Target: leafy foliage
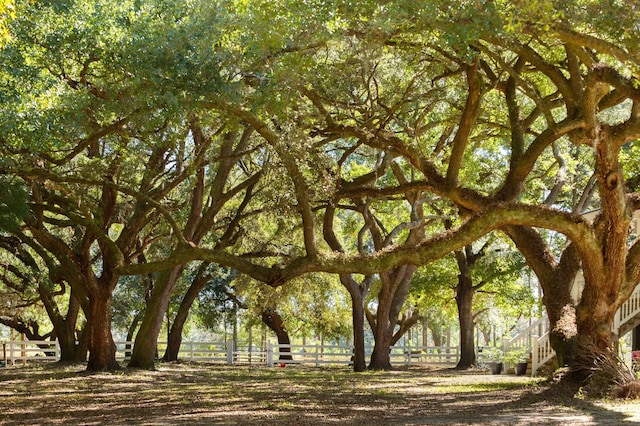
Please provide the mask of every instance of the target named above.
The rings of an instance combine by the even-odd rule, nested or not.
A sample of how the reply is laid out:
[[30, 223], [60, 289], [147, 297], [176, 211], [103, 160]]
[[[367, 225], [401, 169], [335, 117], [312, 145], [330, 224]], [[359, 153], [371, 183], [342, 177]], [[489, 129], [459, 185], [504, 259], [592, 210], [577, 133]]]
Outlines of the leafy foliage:
[[9, 177], [0, 177], [0, 186], [4, 189], [0, 195], [0, 232], [13, 231], [17, 230], [22, 222], [29, 216], [30, 212], [27, 201], [28, 201], [27, 191], [23, 183], [16, 179]]
[[233, 297], [233, 292], [231, 284], [237, 273], [235, 271], [224, 268], [214, 267], [214, 272], [212, 276], [198, 296], [198, 303], [193, 313], [197, 316], [197, 322], [202, 326], [207, 329], [213, 330], [218, 328], [224, 316], [228, 319], [234, 318], [240, 308], [237, 301]]

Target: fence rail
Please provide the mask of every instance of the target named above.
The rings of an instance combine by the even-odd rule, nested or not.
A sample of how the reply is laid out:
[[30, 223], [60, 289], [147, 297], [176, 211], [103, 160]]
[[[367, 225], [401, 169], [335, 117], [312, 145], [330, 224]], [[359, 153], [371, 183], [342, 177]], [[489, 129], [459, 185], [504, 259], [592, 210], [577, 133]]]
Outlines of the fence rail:
[[10, 364], [14, 365], [17, 363], [25, 363], [28, 361], [56, 361], [60, 359], [60, 349], [57, 341], [28, 340], [30, 341], [10, 341], [2, 342], [2, 362], [6, 365]]
[[[317, 367], [327, 365], [348, 365], [352, 363], [353, 345], [340, 345], [296, 344], [288, 345], [268, 344], [263, 348], [252, 346], [240, 346], [234, 349], [230, 342], [204, 342], [184, 341], [177, 357], [182, 360], [217, 363], [224, 363], [229, 365], [240, 364], [268, 365], [283, 364], [299, 364], [312, 365]], [[459, 358], [459, 347], [409, 346], [407, 347], [392, 347], [390, 354], [392, 365], [433, 365], [452, 366], [456, 364]], [[5, 365], [14, 365], [22, 363], [41, 361], [58, 361], [60, 357], [60, 348], [57, 341], [5, 341], [1, 343], [3, 348], [2, 361]], [[116, 341], [116, 359], [123, 361], [130, 357], [134, 342]], [[166, 346], [166, 342], [158, 342], [158, 354], [162, 354]], [[365, 353], [367, 358], [371, 356], [372, 348], [367, 346]]]

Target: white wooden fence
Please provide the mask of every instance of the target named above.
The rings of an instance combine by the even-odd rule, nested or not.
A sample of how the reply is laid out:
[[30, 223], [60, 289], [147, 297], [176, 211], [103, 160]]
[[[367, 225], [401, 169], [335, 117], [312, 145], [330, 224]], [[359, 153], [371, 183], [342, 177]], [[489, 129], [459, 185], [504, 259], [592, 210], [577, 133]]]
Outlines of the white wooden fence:
[[[353, 346], [345, 345], [292, 344], [288, 345], [268, 344], [263, 348], [244, 346], [236, 348], [229, 342], [200, 342], [184, 341], [181, 346], [178, 358], [183, 360], [218, 363], [224, 363], [228, 365], [241, 364], [266, 365], [271, 366], [277, 365], [298, 364], [310, 365], [318, 367], [328, 365], [348, 365], [352, 363]], [[459, 356], [459, 347], [409, 346], [405, 347], [392, 347], [390, 354], [392, 365], [429, 365], [452, 366], [457, 363]], [[0, 361], [5, 365], [25, 364], [29, 362], [56, 361], [60, 359], [60, 348], [57, 341], [3, 341], [2, 345], [3, 351]], [[134, 342], [117, 341], [116, 346], [116, 359], [123, 361], [129, 358]], [[162, 355], [166, 346], [166, 342], [158, 342], [158, 355]], [[372, 347], [365, 350], [367, 358], [371, 356]], [[291, 359], [280, 359], [282, 356], [290, 356]]]
[[18, 363], [25, 363], [28, 361], [57, 361], [60, 357], [60, 350], [57, 341], [37, 341], [31, 340], [29, 341], [10, 341], [2, 342], [2, 357], [0, 361], [3, 365], [14, 365]]

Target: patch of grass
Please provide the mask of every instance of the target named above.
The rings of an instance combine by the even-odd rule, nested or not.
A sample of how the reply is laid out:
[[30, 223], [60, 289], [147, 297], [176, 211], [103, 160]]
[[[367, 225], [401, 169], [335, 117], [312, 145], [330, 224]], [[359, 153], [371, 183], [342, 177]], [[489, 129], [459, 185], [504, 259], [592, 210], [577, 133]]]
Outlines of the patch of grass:
[[[84, 371], [84, 366], [40, 366], [0, 369], [0, 391], [3, 397], [3, 411], [0, 425], [19, 424], [191, 424], [321, 424], [325, 423], [368, 424], [424, 423], [424, 419], [439, 419], [443, 422], [465, 423], [469, 418], [478, 418], [480, 424], [494, 416], [538, 416], [540, 407], [567, 415], [590, 413], [594, 420], [609, 416], [615, 421], [625, 419], [606, 409], [581, 400], [572, 405], [543, 395], [539, 390], [546, 388], [538, 379], [470, 373], [459, 374], [452, 371], [413, 368], [387, 372], [369, 372], [356, 374], [345, 368], [314, 368], [298, 366], [282, 368], [235, 366], [189, 363], [160, 364], [154, 372], [126, 369], [111, 373], [90, 374]], [[522, 424], [540, 422], [506, 418]]]
[[472, 393], [487, 392], [509, 390], [514, 390], [516, 389], [521, 390], [538, 382], [533, 379], [531, 383], [511, 382], [490, 382], [466, 384], [451, 384], [437, 385], [434, 389], [434, 393]]

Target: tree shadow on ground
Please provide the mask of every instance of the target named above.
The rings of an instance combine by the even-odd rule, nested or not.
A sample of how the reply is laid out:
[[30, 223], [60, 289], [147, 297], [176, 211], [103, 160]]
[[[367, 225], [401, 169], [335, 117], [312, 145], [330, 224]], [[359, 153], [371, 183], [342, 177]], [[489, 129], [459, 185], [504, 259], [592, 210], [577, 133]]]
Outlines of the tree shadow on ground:
[[514, 376], [502, 376], [495, 380], [480, 370], [465, 372], [450, 369], [399, 371], [354, 375], [342, 369], [277, 369], [176, 364], [154, 372], [124, 369], [116, 373], [94, 374], [81, 370], [82, 366], [63, 368], [54, 365], [40, 368], [0, 372], [0, 383], [5, 380], [7, 411], [0, 419], [0, 425], [33, 423], [68, 424], [88, 423], [105, 424], [277, 424], [282, 425], [327, 424], [354, 425], [358, 424], [387, 425], [420, 424], [475, 425], [498, 424], [521, 425], [639, 425], [624, 414], [599, 406], [598, 402], [574, 398], [577, 388], [522, 381]]

